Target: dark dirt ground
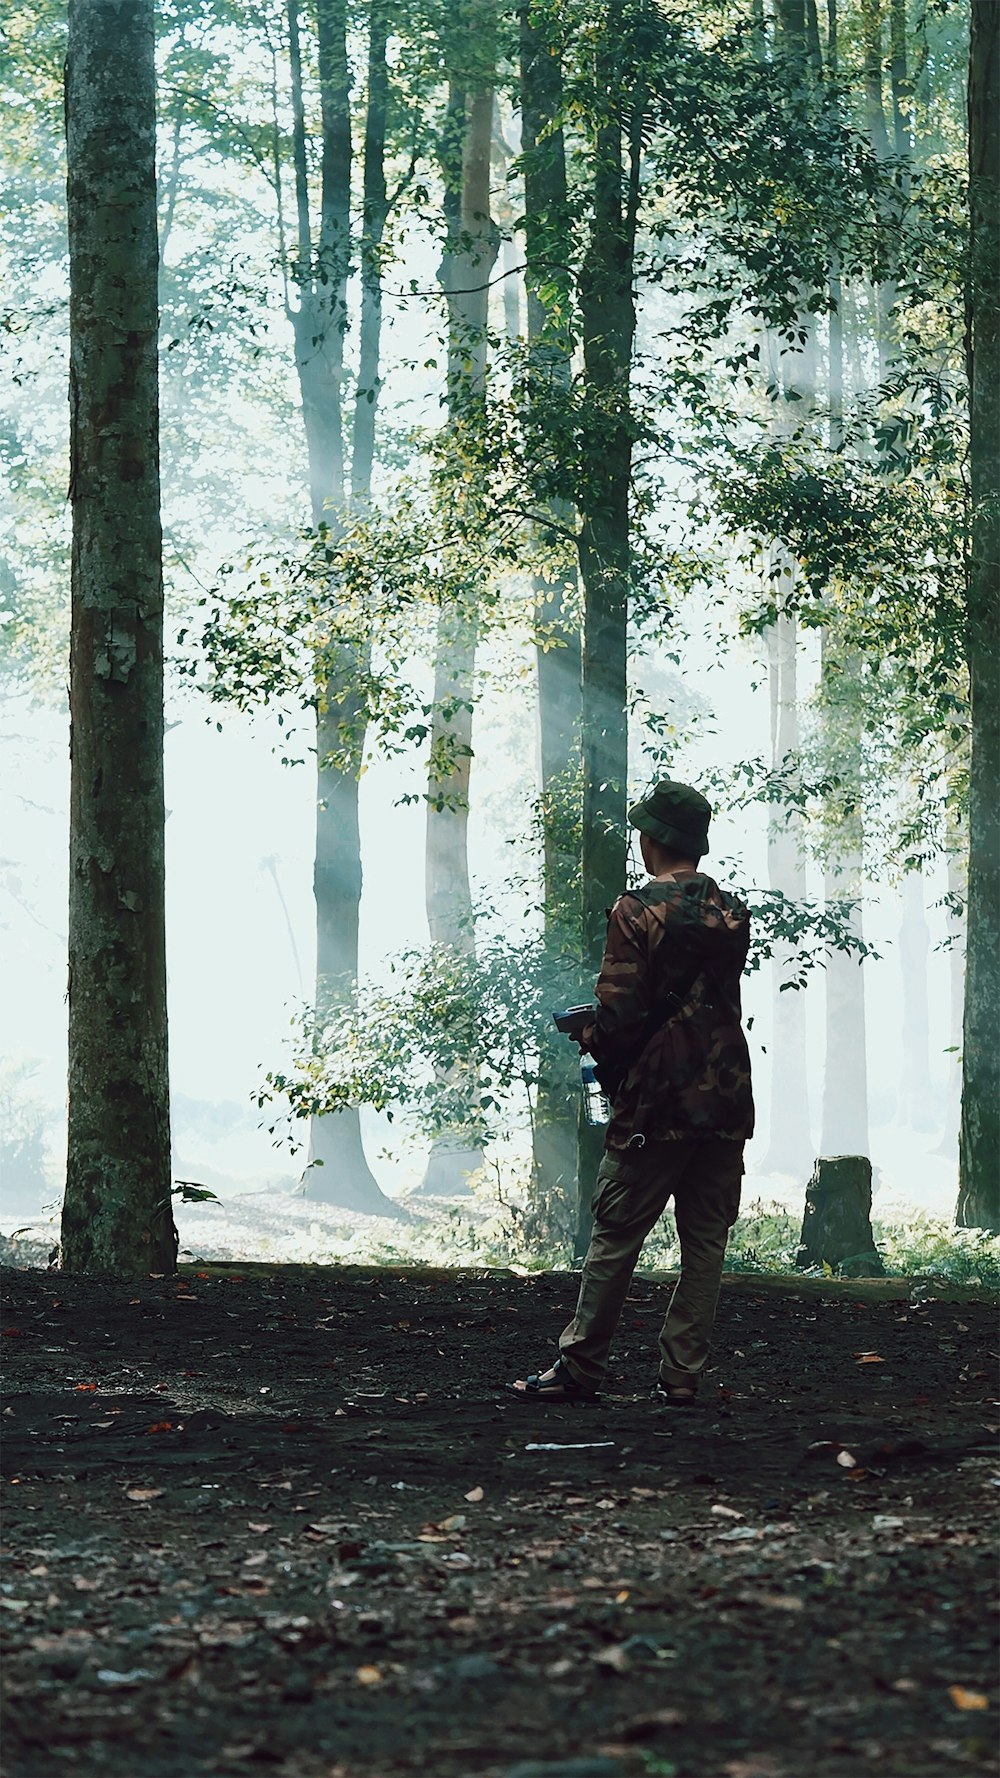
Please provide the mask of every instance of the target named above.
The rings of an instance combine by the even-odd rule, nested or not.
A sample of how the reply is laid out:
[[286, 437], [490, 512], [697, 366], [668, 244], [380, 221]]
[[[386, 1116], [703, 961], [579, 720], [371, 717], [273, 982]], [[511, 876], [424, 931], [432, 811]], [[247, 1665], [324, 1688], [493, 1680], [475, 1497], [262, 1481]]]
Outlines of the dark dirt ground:
[[842, 1286], [730, 1277], [723, 1288], [713, 1369], [697, 1410], [678, 1413], [649, 1398], [667, 1281], [636, 1278], [603, 1399], [597, 1405], [528, 1407], [503, 1396], [503, 1381], [549, 1360], [576, 1293], [569, 1275], [186, 1266], [178, 1279], [121, 1283], [15, 1270], [4, 1273], [6, 1549], [0, 1616], [6, 1640], [5, 1778], [146, 1777], [394, 1778], [398, 1774], [653, 1778], [942, 1778], [994, 1770], [996, 1671], [992, 1642], [996, 1314], [988, 1300], [939, 1300], [904, 1281]]

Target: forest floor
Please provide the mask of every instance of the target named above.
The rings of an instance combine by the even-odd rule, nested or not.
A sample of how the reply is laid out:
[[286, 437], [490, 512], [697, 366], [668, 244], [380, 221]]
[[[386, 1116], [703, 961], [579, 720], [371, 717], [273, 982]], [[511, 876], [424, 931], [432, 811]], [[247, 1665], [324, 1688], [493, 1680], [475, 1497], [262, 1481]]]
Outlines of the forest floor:
[[6, 1635], [5, 1778], [50, 1778], [57, 1770], [113, 1778], [239, 1778], [264, 1771], [286, 1778], [771, 1778], [940, 1778], [994, 1770], [996, 1671], [988, 1614], [995, 1597], [995, 1306], [981, 1290], [943, 1294], [911, 1281], [846, 1284], [731, 1276], [722, 1289], [714, 1365], [696, 1410], [677, 1412], [652, 1400], [656, 1334], [670, 1288], [664, 1278], [636, 1277], [601, 1401], [576, 1407], [524, 1405], [503, 1394], [503, 1382], [549, 1361], [576, 1294], [570, 1275], [205, 1265], [136, 1284], [4, 1271], [6, 1550], [0, 1612]]

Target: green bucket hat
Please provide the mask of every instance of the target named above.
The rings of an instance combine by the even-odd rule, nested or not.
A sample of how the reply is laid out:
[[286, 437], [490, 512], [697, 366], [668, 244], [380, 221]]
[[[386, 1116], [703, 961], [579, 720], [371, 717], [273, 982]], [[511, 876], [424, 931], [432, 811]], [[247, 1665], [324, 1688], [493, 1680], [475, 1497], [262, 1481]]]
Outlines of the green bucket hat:
[[713, 809], [705, 797], [692, 787], [671, 780], [661, 780], [641, 800], [627, 810], [630, 824], [662, 845], [698, 859], [708, 850], [708, 829]]

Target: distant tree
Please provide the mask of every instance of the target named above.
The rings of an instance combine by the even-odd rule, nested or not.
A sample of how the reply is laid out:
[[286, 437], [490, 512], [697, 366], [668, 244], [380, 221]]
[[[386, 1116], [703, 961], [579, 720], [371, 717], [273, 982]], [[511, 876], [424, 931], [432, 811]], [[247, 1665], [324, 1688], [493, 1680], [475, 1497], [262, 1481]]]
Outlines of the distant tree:
[[[449, 82], [440, 149], [445, 231], [438, 275], [447, 310], [447, 429], [460, 453], [462, 429], [478, 430], [487, 385], [489, 286], [499, 247], [499, 233], [491, 212], [491, 172], [497, 20], [496, 0], [462, 0], [443, 25], [442, 44]], [[477, 588], [464, 598], [442, 604], [437, 617], [434, 666], [434, 697], [428, 773], [425, 879], [427, 919], [431, 943], [471, 956], [476, 948], [468, 849], [469, 799], [473, 756], [472, 735], [479, 622]], [[434, 1141], [421, 1187], [427, 1193], [449, 1194], [463, 1189], [467, 1175], [481, 1163], [480, 1148], [444, 1136]]]
[[70, 907], [69, 914], [69, 1125], [66, 1191], [62, 1217], [62, 1264], [68, 1271], [97, 1273], [170, 1272], [176, 1263], [176, 1238], [171, 1212], [164, 899], [162, 583], [159, 496], [154, 0], [70, 0], [66, 85], [69, 226], [72, 558]]
[[971, 426], [970, 449], [971, 534], [968, 567], [967, 652], [971, 698], [968, 914], [958, 1224], [1000, 1230], [1000, 903], [1000, 422], [1000, 9], [994, 0], [972, 0], [968, 108], [969, 128], [970, 256], [967, 299], [967, 336]]
[[[289, 307], [309, 464], [309, 490], [313, 527], [338, 535], [348, 504], [348, 462], [344, 407], [347, 290], [352, 250], [351, 188], [353, 151], [346, 7], [342, 0], [320, 0], [315, 11], [317, 72], [320, 97], [320, 188], [317, 227], [311, 218], [299, 3], [289, 0], [287, 13], [292, 97], [296, 245], [290, 276], [296, 299]], [[317, 999], [357, 973], [359, 913], [362, 885], [357, 782], [364, 742], [364, 686], [370, 644], [362, 638], [332, 644], [317, 664], [315, 697], [317, 789], [314, 877]], [[391, 1209], [365, 1158], [357, 1110], [349, 1109], [337, 1116], [313, 1120], [306, 1183], [309, 1196], [373, 1213]], [[368, 237], [384, 223], [384, 25], [379, 9], [371, 9], [369, 95], [371, 122], [366, 134], [365, 195], [369, 206]], [[361, 497], [366, 500], [370, 486], [376, 400], [380, 304], [377, 249], [368, 248], [364, 268], [366, 373], [372, 390], [354, 440]], [[331, 583], [328, 597], [335, 607], [339, 589]]]

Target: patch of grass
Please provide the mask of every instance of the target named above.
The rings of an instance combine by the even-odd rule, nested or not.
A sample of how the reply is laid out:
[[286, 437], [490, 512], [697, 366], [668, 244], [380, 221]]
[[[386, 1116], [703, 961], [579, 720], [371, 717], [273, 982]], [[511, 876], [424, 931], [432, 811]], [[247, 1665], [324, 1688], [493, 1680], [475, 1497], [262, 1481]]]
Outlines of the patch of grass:
[[1000, 1287], [1000, 1236], [979, 1230], [956, 1228], [945, 1220], [914, 1211], [909, 1217], [884, 1221], [873, 1219], [873, 1232], [888, 1273], [896, 1275], [937, 1277], [968, 1285], [980, 1284], [994, 1288]]
[[[524, 1271], [566, 1270], [570, 1259], [564, 1244], [529, 1245], [524, 1239], [518, 1219], [511, 1220], [476, 1198], [467, 1204], [447, 1206], [438, 1218], [422, 1218], [410, 1228], [400, 1228], [389, 1241], [363, 1242], [357, 1235], [351, 1242], [350, 1261], [361, 1264], [425, 1264], [443, 1266], [511, 1266]], [[1000, 1237], [976, 1230], [957, 1229], [943, 1220], [915, 1211], [910, 1216], [873, 1220], [873, 1233], [889, 1276], [939, 1278], [954, 1283], [1000, 1288]], [[733, 1231], [725, 1265], [726, 1272], [796, 1276], [794, 1260], [799, 1243], [802, 1216], [757, 1200], [746, 1206]], [[644, 1270], [677, 1270], [681, 1261], [673, 1218], [668, 1213], [647, 1238], [640, 1263]]]

